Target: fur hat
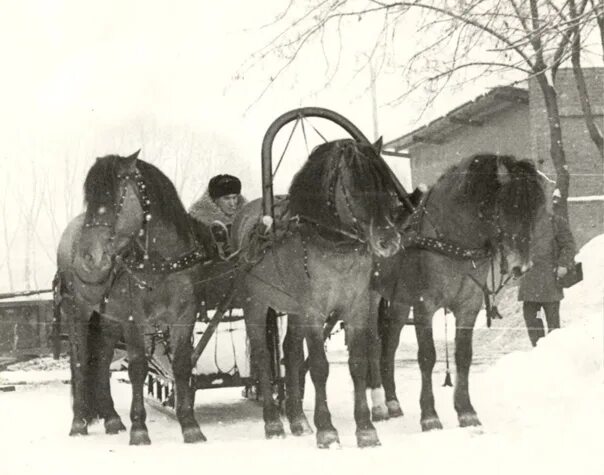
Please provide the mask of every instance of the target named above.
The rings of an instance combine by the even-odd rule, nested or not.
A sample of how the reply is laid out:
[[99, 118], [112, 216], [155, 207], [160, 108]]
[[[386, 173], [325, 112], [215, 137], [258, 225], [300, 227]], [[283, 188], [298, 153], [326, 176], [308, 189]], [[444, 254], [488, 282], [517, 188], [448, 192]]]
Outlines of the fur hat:
[[222, 174], [213, 177], [210, 181], [208, 187], [210, 197], [214, 200], [220, 197], [231, 194], [240, 194], [241, 190], [241, 183], [239, 179], [231, 175], [226, 174]]

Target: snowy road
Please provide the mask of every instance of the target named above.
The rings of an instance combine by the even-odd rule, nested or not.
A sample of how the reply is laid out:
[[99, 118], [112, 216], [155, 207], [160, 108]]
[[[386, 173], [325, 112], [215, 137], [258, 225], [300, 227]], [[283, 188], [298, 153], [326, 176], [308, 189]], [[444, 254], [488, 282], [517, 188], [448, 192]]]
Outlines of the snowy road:
[[[18, 385], [15, 392], [0, 393], [0, 475], [38, 474], [105, 474], [142, 473], [146, 475], [188, 472], [255, 474], [344, 473], [348, 474], [390, 472], [412, 474], [454, 473], [489, 475], [525, 473], [536, 474], [604, 474], [602, 447], [604, 419], [603, 316], [604, 275], [604, 237], [600, 236], [585, 247], [581, 257], [587, 270], [583, 286], [571, 289], [563, 305], [564, 327], [541, 341], [536, 349], [529, 348], [526, 335], [516, 336], [518, 317], [511, 317], [505, 325], [517, 324], [511, 333], [476, 333], [476, 364], [472, 368], [470, 383], [472, 399], [484, 426], [479, 429], [459, 429], [453, 408], [451, 388], [441, 387], [444, 377], [442, 340], [438, 350], [440, 358], [434, 376], [436, 406], [444, 426], [442, 431], [421, 433], [419, 421], [419, 370], [404, 342], [396, 378], [405, 417], [377, 424], [382, 447], [362, 450], [356, 448], [352, 415], [352, 387], [346, 364], [332, 363], [328, 387], [329, 403], [342, 443], [342, 450], [321, 451], [315, 448], [314, 436], [268, 441], [264, 439], [260, 405], [241, 399], [241, 389], [217, 389], [197, 392], [196, 415], [209, 442], [192, 446], [183, 444], [178, 424], [171, 416], [152, 408], [148, 408], [148, 425], [153, 444], [149, 447], [129, 447], [127, 433], [108, 437], [100, 424], [91, 426], [89, 437], [71, 438], [67, 436], [71, 419], [69, 385], [62, 383], [69, 378], [65, 371], [0, 372], [0, 381], [28, 381], [35, 384]], [[128, 426], [130, 387], [113, 377], [112, 382], [117, 409]], [[308, 384], [305, 410], [312, 421], [312, 384]], [[486, 345], [487, 339], [496, 340], [499, 346]], [[337, 351], [331, 358], [340, 361]]]

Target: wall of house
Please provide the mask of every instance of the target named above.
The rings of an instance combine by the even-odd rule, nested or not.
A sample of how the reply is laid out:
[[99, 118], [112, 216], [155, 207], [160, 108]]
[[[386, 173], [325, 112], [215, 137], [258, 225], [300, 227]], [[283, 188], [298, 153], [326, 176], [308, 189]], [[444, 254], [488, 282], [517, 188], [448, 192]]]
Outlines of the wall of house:
[[482, 126], [468, 126], [460, 128], [447, 138], [444, 144], [435, 144], [421, 143], [409, 149], [411, 157], [411, 169], [413, 188], [422, 183], [432, 185], [447, 168], [457, 163], [464, 157], [481, 152], [487, 152], [512, 155], [525, 158], [530, 158], [529, 105], [518, 105], [492, 116], [486, 120]]
[[[533, 159], [544, 173], [555, 181], [555, 174], [549, 151], [549, 132], [542, 94], [536, 81], [530, 80], [529, 85], [530, 105], [516, 106], [494, 116], [481, 127], [463, 127], [450, 136], [443, 144], [418, 144], [410, 148], [412, 181], [414, 187], [420, 183], [433, 184], [444, 171], [465, 156], [484, 151], [507, 154]], [[571, 176], [570, 197], [588, 197], [587, 200], [569, 202], [569, 219], [579, 247], [595, 236], [604, 233], [604, 202], [601, 198], [604, 194], [604, 161], [590, 137], [585, 125], [572, 70], [560, 69], [556, 80], [561, 117], [563, 141]], [[604, 68], [585, 68], [585, 74], [592, 108], [600, 127], [604, 132]]]
[[[555, 86], [558, 96], [558, 101], [561, 119], [562, 137], [570, 177], [569, 202], [569, 220], [579, 248], [596, 235], [604, 233], [604, 202], [601, 198], [604, 193], [604, 158], [600, 155], [587, 130], [583, 116], [573, 73], [571, 69], [560, 69], [557, 75]], [[556, 174], [550, 155], [550, 146], [549, 131], [543, 95], [536, 80], [530, 80], [529, 85], [531, 132], [531, 146], [532, 154], [542, 170], [555, 181]], [[592, 110], [601, 130], [604, 131], [604, 68], [585, 68], [584, 72]], [[582, 201], [574, 201], [572, 197], [588, 197]]]
[[[561, 120], [563, 145], [565, 150], [567, 163], [571, 175], [569, 195], [574, 196], [604, 195], [604, 159], [600, 155], [587, 130], [581, 108], [573, 72], [569, 69], [560, 69], [557, 75], [556, 84]], [[541, 169], [554, 180], [556, 175], [550, 156], [550, 147], [549, 130], [543, 95], [536, 80], [530, 80], [529, 87], [531, 130], [531, 145], [532, 155], [539, 164]], [[604, 68], [585, 68], [584, 72], [593, 112], [602, 131], [604, 131]]]
[[569, 222], [578, 248], [580, 248], [586, 243], [594, 237], [600, 234], [604, 233], [604, 202], [595, 199], [590, 201], [574, 202], [569, 200]]

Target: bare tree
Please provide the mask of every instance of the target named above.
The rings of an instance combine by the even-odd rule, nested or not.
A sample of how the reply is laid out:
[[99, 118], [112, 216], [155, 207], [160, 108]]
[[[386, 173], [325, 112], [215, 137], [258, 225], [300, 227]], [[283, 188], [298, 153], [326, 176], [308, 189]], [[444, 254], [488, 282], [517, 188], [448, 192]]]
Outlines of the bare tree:
[[[369, 62], [375, 57], [399, 69], [401, 78], [409, 78], [402, 95], [394, 99], [401, 100], [422, 86], [430, 95], [429, 104], [443, 91], [481, 78], [511, 74], [516, 82], [530, 78], [536, 81], [543, 97], [548, 121], [550, 154], [556, 173], [556, 185], [563, 199], [562, 214], [567, 215], [566, 203], [570, 179], [563, 142], [559, 106], [555, 85], [556, 75], [561, 65], [570, 60], [576, 72], [578, 89], [585, 117], [594, 143], [601, 148], [601, 134], [591, 112], [580, 60], [584, 37], [602, 22], [602, 4], [595, 1], [573, 0], [421, 0], [395, 2], [373, 0], [318, 0], [299, 4], [293, 1], [277, 21], [282, 28], [251, 61], [252, 66], [271, 54], [282, 59], [280, 66], [271, 77], [271, 83], [278, 79], [313, 41], [320, 44], [323, 52], [327, 51], [322, 42], [328, 37], [342, 40], [345, 28], [355, 30], [358, 37], [364, 36], [362, 21], [371, 20], [374, 35], [369, 39]], [[401, 61], [399, 45], [415, 45], [415, 51]], [[330, 65], [339, 64], [342, 51], [340, 47]], [[415, 25], [416, 35], [408, 34], [410, 25]]]
[[6, 266], [6, 273], [8, 280], [8, 291], [14, 291], [14, 283], [11, 257], [13, 253], [13, 246], [18, 234], [19, 222], [13, 229], [11, 234], [9, 231], [9, 226], [10, 220], [7, 209], [7, 203], [8, 187], [4, 187], [4, 195], [2, 198], [2, 213], [3, 237], [5, 254], [5, 258], [0, 267]]
[[[571, 60], [572, 66], [582, 110], [589, 133], [592, 140], [598, 149], [600, 156], [604, 156], [604, 139], [601, 131], [594, 118], [589, 98], [589, 94], [581, 63], [581, 33], [582, 29], [585, 25], [581, 23], [580, 19], [584, 12], [587, 5], [587, 0], [582, 0], [578, 8], [574, 0], [568, 0], [568, 7], [571, 41]], [[601, 17], [604, 7], [601, 2], [599, 6], [600, 12], [596, 13], [596, 17], [600, 23], [600, 31], [602, 35]], [[565, 16], [562, 11], [560, 14], [563, 20]], [[604, 40], [602, 45], [604, 49]]]
[[600, 34], [600, 38], [602, 49], [603, 59], [604, 57], [604, 3], [600, 0], [590, 0], [592, 7], [595, 12], [598, 26]]

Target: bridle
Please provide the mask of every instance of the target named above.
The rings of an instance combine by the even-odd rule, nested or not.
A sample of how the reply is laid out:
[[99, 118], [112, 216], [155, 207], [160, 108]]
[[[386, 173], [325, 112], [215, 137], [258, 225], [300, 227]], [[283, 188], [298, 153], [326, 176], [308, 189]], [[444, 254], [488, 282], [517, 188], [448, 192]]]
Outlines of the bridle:
[[135, 172], [123, 173], [117, 175], [120, 191], [121, 189], [118, 201], [114, 208], [114, 214], [115, 218], [113, 223], [95, 214], [93, 215], [91, 221], [87, 220], [84, 224], [84, 228], [106, 227], [110, 229], [110, 233], [109, 242], [114, 244], [117, 234], [116, 230], [120, 215], [123, 210], [129, 183], [133, 184], [136, 191], [137, 198], [141, 207], [143, 219], [138, 232], [132, 235], [145, 239], [145, 243], [143, 247], [144, 255], [144, 259], [148, 260], [149, 256], [148, 251], [149, 240], [148, 225], [152, 218], [151, 209], [151, 201], [149, 198], [146, 185], [139, 170], [135, 168]]
[[[195, 235], [191, 230], [192, 239], [194, 244], [192, 250], [174, 259], [163, 259], [159, 261], [150, 260], [149, 249], [150, 236], [149, 229], [149, 224], [152, 219], [151, 202], [144, 179], [137, 167], [133, 172], [121, 173], [117, 175], [119, 185], [121, 190], [118, 201], [113, 212], [115, 217], [113, 223], [95, 216], [91, 220], [84, 223], [84, 228], [105, 227], [110, 229], [109, 243], [113, 243], [117, 237], [116, 226], [123, 211], [129, 184], [133, 184], [142, 212], [142, 221], [138, 231], [131, 235], [131, 245], [125, 246], [123, 250], [115, 256], [115, 266], [122, 267], [131, 274], [142, 271], [163, 274], [176, 272], [208, 260], [207, 254], [202, 246], [198, 242]], [[142, 252], [142, 260], [137, 257], [136, 248], [132, 249], [136, 245]]]

